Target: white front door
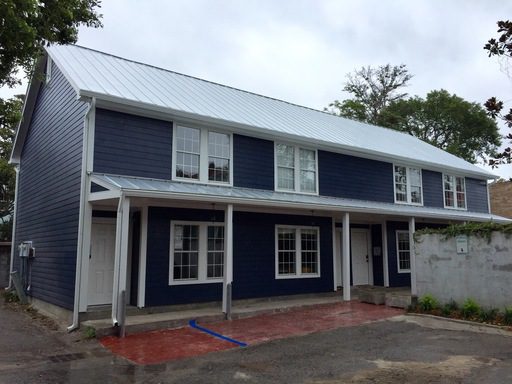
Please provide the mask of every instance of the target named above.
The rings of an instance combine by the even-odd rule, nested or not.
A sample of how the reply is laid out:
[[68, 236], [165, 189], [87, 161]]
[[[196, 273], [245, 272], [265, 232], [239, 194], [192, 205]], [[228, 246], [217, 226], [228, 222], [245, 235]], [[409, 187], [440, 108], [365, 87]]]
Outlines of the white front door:
[[89, 268], [88, 305], [112, 304], [114, 266], [116, 228], [116, 219], [97, 222], [93, 221], [91, 235], [91, 248]]
[[353, 285], [367, 285], [372, 283], [370, 259], [369, 237], [369, 233], [367, 229], [354, 229], [351, 230], [351, 244], [352, 266]]

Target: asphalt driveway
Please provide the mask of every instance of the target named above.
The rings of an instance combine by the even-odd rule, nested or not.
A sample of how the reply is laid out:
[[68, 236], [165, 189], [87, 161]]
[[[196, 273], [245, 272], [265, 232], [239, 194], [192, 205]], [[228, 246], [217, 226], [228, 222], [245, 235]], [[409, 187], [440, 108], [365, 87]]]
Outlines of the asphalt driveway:
[[236, 348], [168, 362], [148, 365], [135, 364], [108, 351], [95, 340], [81, 340], [78, 334], [67, 335], [47, 327], [46, 323], [32, 318], [25, 312], [14, 312], [0, 306], [0, 383], [261, 383], [420, 383], [512, 383], [512, 339], [506, 331], [500, 334], [484, 333], [490, 330], [478, 327], [471, 329], [464, 325], [438, 320], [401, 316], [373, 322], [353, 325], [258, 343], [245, 348]]

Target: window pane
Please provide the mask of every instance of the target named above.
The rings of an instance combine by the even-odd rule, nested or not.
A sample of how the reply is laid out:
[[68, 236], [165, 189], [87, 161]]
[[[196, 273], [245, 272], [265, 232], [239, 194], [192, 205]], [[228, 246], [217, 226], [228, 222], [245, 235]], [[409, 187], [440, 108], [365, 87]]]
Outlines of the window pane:
[[400, 271], [410, 270], [410, 253], [409, 232], [396, 232], [397, 240], [398, 266]]
[[316, 192], [316, 174], [315, 172], [307, 171], [301, 171], [300, 186], [300, 190], [303, 192]]
[[197, 279], [198, 277], [199, 233], [199, 225], [174, 225], [174, 257], [173, 276], [175, 280], [186, 279]]
[[208, 226], [207, 231], [208, 237], [207, 242], [208, 246], [207, 261], [207, 278], [223, 278], [224, 260], [224, 226]]
[[178, 126], [176, 130], [176, 172], [175, 176], [178, 177], [193, 179], [199, 179], [200, 149], [200, 130], [196, 129]]
[[294, 168], [295, 156], [294, 148], [295, 147], [282, 144], [278, 144], [276, 145], [277, 161], [277, 165], [281, 167], [283, 167]]
[[225, 159], [219, 158], [209, 157], [208, 162], [209, 162], [208, 169], [209, 180], [212, 181], [225, 182], [229, 182], [229, 159]]
[[395, 198], [397, 202], [407, 202], [407, 179], [406, 168], [399, 166], [395, 166]]
[[230, 139], [229, 135], [215, 132], [208, 132], [208, 152], [209, 156], [219, 157], [229, 159], [230, 157]]
[[278, 228], [278, 274], [281, 275], [296, 274], [296, 254], [295, 250], [296, 246], [296, 229]]
[[294, 190], [295, 188], [294, 169], [278, 167], [277, 171], [278, 173], [278, 188], [281, 189]]
[[301, 270], [302, 274], [318, 274], [318, 234], [316, 230], [312, 229], [311, 230], [305, 229], [301, 229]]
[[316, 171], [315, 151], [312, 150], [300, 149], [299, 153], [300, 157], [300, 166], [301, 170], [305, 170]]
[[413, 168], [409, 168], [410, 185], [413, 186], [421, 186], [421, 171], [418, 169]]

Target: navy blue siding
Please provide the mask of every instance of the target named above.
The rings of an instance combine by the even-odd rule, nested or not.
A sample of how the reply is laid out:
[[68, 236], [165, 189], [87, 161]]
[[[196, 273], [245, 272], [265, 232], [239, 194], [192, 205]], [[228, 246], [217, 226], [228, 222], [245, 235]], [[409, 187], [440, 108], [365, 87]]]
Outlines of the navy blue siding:
[[401, 287], [410, 286], [410, 273], [398, 273], [398, 262], [397, 258], [396, 237], [396, 230], [408, 230], [409, 228], [407, 222], [387, 222], [387, 231], [388, 253], [388, 263], [389, 279], [389, 283], [391, 287]]
[[238, 135], [234, 135], [233, 160], [234, 186], [239, 187], [260, 189], [267, 190], [274, 190], [274, 143], [271, 141]]
[[94, 172], [133, 176], [166, 179], [171, 179], [172, 139], [172, 123], [164, 121], [101, 109], [96, 110], [96, 122], [94, 152]]
[[[333, 291], [332, 232], [332, 218], [326, 218], [306, 216], [279, 215], [245, 212], [235, 212], [233, 220], [234, 241], [233, 292], [234, 299], [322, 292]], [[288, 225], [319, 226], [320, 230], [320, 259], [321, 277], [317, 278], [291, 279], [275, 279], [275, 228], [277, 224]]]
[[383, 162], [323, 151], [318, 151], [319, 185], [319, 195], [374, 201], [387, 202], [391, 203], [394, 202], [393, 189], [393, 171], [392, 164]]
[[201, 210], [170, 208], [162, 208], [150, 207], [148, 211], [147, 265], [146, 276], [146, 305], [151, 306], [191, 303], [197, 302], [222, 301], [222, 283], [169, 286], [170, 239], [170, 220], [201, 221], [211, 222], [214, 216], [216, 221], [224, 221], [224, 211]]
[[488, 196], [487, 183], [485, 180], [481, 180], [469, 178], [465, 178], [466, 189], [467, 207], [468, 211], [487, 213], [489, 212], [488, 201]]
[[[384, 286], [383, 273], [383, 262], [382, 239], [382, 227], [379, 223], [379, 225], [371, 225], [371, 239], [372, 249], [369, 251], [372, 253], [373, 261], [373, 271], [374, 285], [379, 286]], [[376, 254], [374, 251], [376, 247], [380, 248], [380, 255]]]
[[[33, 241], [33, 245], [36, 249], [36, 257], [33, 261], [31, 296], [68, 309], [73, 307], [79, 210], [83, 126], [86, 104], [76, 100], [76, 94], [57, 67], [53, 65], [51, 82], [41, 87], [21, 157], [17, 210], [17, 217], [15, 247], [22, 241]], [[14, 268], [19, 269], [19, 258], [15, 258]]]
[[[324, 218], [305, 216], [278, 215], [235, 212], [233, 220], [234, 247], [233, 252], [234, 263], [233, 299], [305, 293], [324, 292], [332, 290], [332, 230], [330, 218]], [[146, 302], [148, 306], [214, 301], [220, 301], [222, 297], [222, 283], [169, 286], [170, 220], [212, 221], [213, 211], [153, 207], [149, 209], [146, 290]], [[316, 226], [320, 226], [321, 278], [289, 279], [275, 280], [275, 224]], [[223, 211], [215, 211], [215, 221], [224, 221]]]
[[423, 192], [424, 206], [431, 207], [444, 208], [443, 192], [442, 177], [442, 173], [426, 170], [422, 170], [422, 178]]

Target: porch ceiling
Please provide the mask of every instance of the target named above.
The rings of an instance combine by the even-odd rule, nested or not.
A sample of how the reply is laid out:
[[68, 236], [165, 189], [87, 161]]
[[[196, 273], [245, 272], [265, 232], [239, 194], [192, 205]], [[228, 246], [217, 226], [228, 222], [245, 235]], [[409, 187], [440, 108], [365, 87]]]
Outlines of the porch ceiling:
[[91, 181], [109, 190], [108, 192], [96, 192], [90, 194], [90, 200], [101, 201], [103, 195], [106, 199], [112, 199], [112, 192], [132, 197], [159, 199], [171, 199], [189, 201], [198, 201], [214, 203], [229, 203], [249, 206], [306, 209], [318, 211], [328, 211], [330, 216], [335, 216], [342, 212], [382, 215], [397, 217], [411, 217], [430, 218], [440, 220], [469, 221], [481, 221], [510, 222], [511, 220], [503, 217], [485, 213], [451, 210], [429, 207], [405, 205], [303, 194], [288, 193], [233, 187], [229, 187], [156, 179], [93, 173], [91, 177]]

